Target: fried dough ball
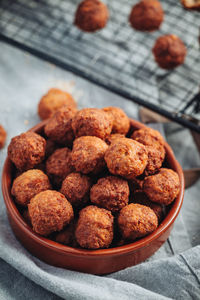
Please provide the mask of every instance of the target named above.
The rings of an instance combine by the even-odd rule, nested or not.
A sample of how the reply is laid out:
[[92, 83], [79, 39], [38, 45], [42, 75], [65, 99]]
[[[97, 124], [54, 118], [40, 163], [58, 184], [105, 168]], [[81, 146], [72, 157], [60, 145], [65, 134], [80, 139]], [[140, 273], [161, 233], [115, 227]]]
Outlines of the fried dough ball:
[[104, 159], [104, 156], [108, 146], [104, 141], [99, 138], [92, 136], [82, 136], [84, 137], [77, 138], [74, 142], [72, 151], [71, 156], [72, 164], [78, 173], [79, 172], [80, 172], [84, 174], [92, 173], [97, 174], [101, 172], [106, 166]]
[[5, 130], [1, 124], [0, 126], [0, 149], [2, 149], [4, 147], [7, 135], [6, 131]]
[[74, 22], [77, 27], [82, 30], [86, 32], [94, 32], [103, 28], [106, 26], [109, 16], [109, 12], [107, 6], [102, 2], [98, 0], [83, 0], [79, 5], [77, 9]]
[[200, 11], [200, 0], [181, 0], [181, 2], [185, 9], [191, 10], [195, 10]]
[[15, 201], [19, 204], [23, 206], [27, 206], [27, 205], [34, 196], [39, 193], [46, 190], [51, 189], [51, 186], [48, 177], [41, 170], [33, 169], [25, 172], [19, 176], [15, 179], [12, 186], [11, 193], [15, 198]]
[[72, 121], [72, 126], [74, 133], [76, 137], [87, 136], [94, 136], [98, 137], [102, 139], [105, 139], [111, 132], [112, 131], [113, 119], [100, 109], [94, 108], [86, 108], [77, 112], [75, 116]]
[[109, 145], [114, 142], [118, 139], [123, 138], [126, 136], [122, 134], [114, 133], [116, 134], [112, 134], [105, 139], [107, 140], [105, 140], [108, 145]]
[[50, 118], [45, 126], [44, 130], [47, 137], [52, 140], [60, 144], [65, 144], [63, 145], [71, 146], [73, 142], [74, 138], [74, 134], [72, 128], [72, 119], [75, 115], [76, 113], [76, 109], [65, 106], [58, 110], [51, 118]]
[[152, 209], [146, 206], [138, 204], [135, 204], [131, 203], [123, 208], [120, 212], [118, 219], [118, 224], [123, 238], [129, 240], [133, 241], [137, 238], [145, 236], [153, 232], [158, 226], [158, 220], [156, 215]]
[[76, 241], [75, 237], [76, 221], [74, 220], [61, 231], [57, 233], [56, 232], [55, 240], [56, 242], [73, 247], [77, 247], [78, 245], [77, 241]]
[[116, 212], [120, 210], [125, 206], [128, 204], [129, 198], [129, 188], [128, 183], [126, 180], [113, 176], [108, 176], [104, 178], [100, 178], [96, 184], [91, 188], [90, 195], [91, 202], [97, 205], [98, 206], [105, 208], [113, 212]]
[[68, 174], [70, 174], [74, 170], [71, 163], [71, 150], [66, 147], [64, 148], [57, 149], [47, 160], [46, 163], [46, 170], [48, 175], [56, 187], [61, 187], [60, 186], [62, 182]]
[[28, 209], [34, 231], [40, 235], [47, 236], [51, 233], [55, 231], [60, 231], [65, 226], [71, 222], [74, 216], [72, 207], [69, 201], [65, 197], [64, 195], [56, 191], [48, 190], [41, 192], [34, 197], [33, 197], [28, 205]]
[[144, 179], [143, 190], [151, 201], [154, 202], [162, 204], [167, 205], [171, 204], [178, 195], [179, 193], [180, 187], [180, 183], [179, 178], [177, 173], [170, 169], [165, 168], [161, 168], [157, 174], [147, 177]]
[[163, 216], [163, 209], [162, 205], [159, 204], [154, 202], [150, 201], [146, 194], [141, 190], [138, 190], [134, 192], [133, 197], [133, 202], [139, 204], [150, 207], [153, 210], [157, 217], [159, 222], [162, 220]]
[[45, 158], [47, 158], [58, 148], [55, 142], [49, 139], [48, 140], [47, 138], [46, 143]]
[[73, 206], [78, 208], [82, 206], [88, 202], [89, 198], [90, 188], [92, 184], [91, 179], [87, 176], [80, 173], [71, 173], [64, 179], [60, 192], [65, 195], [65, 196], [72, 205]]
[[130, 127], [130, 121], [128, 117], [122, 109], [118, 107], [107, 107], [103, 108], [103, 111], [107, 112], [113, 119], [114, 120], [113, 123], [112, 133], [124, 134], [125, 136], [128, 132]]
[[160, 2], [156, 0], [143, 0], [133, 6], [129, 19], [129, 21], [132, 27], [137, 30], [144, 31], [153, 31], [159, 29], [160, 26], [163, 21], [164, 17], [164, 12], [163, 10]]
[[22, 171], [24, 171], [32, 168], [38, 164], [43, 160], [45, 156], [45, 152], [46, 142], [44, 138], [37, 134], [33, 132], [28, 132], [20, 134], [20, 135], [13, 138], [12, 139], [8, 147], [8, 156], [13, 163], [15, 164], [16, 168]]
[[105, 209], [94, 206], [88, 206], [83, 209], [80, 212], [75, 234], [76, 239], [80, 246], [84, 248], [91, 249], [108, 248], [111, 243], [113, 239], [113, 217], [110, 211]]
[[109, 146], [105, 154], [105, 159], [108, 168], [111, 173], [115, 175], [119, 175], [128, 179], [136, 177], [142, 174], [145, 169], [147, 164], [148, 158], [147, 152], [145, 146], [131, 139], [126, 138], [122, 138]]
[[184, 63], [185, 58], [187, 53], [187, 49], [182, 40], [177, 36], [173, 34], [168, 34], [170, 35], [165, 35], [160, 37], [156, 40], [155, 44], [152, 50], [155, 60], [160, 67], [168, 70], [173, 69]]
[[54, 113], [64, 106], [70, 107], [76, 109], [77, 107], [77, 105], [75, 101], [72, 96], [68, 93], [59, 89], [55, 88], [51, 88], [41, 99], [38, 105], [38, 113], [40, 117], [42, 120], [47, 119], [53, 116]]
[[131, 138], [141, 143], [146, 146], [146, 150], [148, 151], [148, 162], [145, 171], [145, 175], [150, 175], [155, 173], [160, 169], [165, 158], [165, 155], [164, 140], [161, 134], [156, 130], [149, 128], [143, 128], [133, 132], [131, 136]]

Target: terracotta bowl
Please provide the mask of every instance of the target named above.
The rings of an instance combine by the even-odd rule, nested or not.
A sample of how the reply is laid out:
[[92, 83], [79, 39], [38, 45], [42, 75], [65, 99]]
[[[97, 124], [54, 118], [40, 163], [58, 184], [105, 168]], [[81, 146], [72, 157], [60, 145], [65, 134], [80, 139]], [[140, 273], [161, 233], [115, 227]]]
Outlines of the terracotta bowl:
[[[14, 233], [23, 246], [32, 254], [48, 264], [72, 270], [94, 274], [106, 274], [121, 270], [127, 267], [135, 265], [147, 259], [157, 250], [158, 250], [168, 237], [172, 229], [175, 220], [180, 210], [183, 201], [184, 191], [184, 181], [183, 172], [181, 167], [175, 158], [172, 150], [168, 144], [165, 144], [168, 166], [178, 173], [180, 180], [180, 192], [177, 198], [170, 207], [170, 208], [166, 216], [155, 232], [135, 242], [122, 246], [108, 249], [96, 250], [87, 250], [69, 247], [55, 242], [40, 236], [34, 232], [25, 222], [18, 210], [11, 194], [11, 186], [13, 178], [14, 167], [10, 160], [7, 158], [4, 165], [2, 177], [2, 190], [9, 220]], [[32, 128], [31, 130], [42, 135], [45, 121]], [[131, 125], [133, 130], [145, 127], [145, 125], [131, 119]]]

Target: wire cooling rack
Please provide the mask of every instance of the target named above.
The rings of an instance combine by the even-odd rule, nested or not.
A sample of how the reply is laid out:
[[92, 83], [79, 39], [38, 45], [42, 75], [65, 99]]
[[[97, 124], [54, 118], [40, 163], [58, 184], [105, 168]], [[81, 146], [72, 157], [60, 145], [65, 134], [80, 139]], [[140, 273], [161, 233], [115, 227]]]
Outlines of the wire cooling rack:
[[[110, 13], [110, 19], [105, 29], [94, 34], [83, 33], [73, 25], [74, 16], [79, 0], [42, 0], [38, 1], [28, 0], [0, 0], [0, 39], [40, 57], [89, 80], [135, 102], [153, 110], [189, 128], [200, 132], [200, 98], [198, 94], [200, 81], [200, 54], [198, 40], [200, 24], [200, 13], [185, 11], [178, 0], [161, 0], [165, 13], [165, 20], [160, 30], [153, 33], [144, 33], [133, 30], [129, 25], [127, 20], [132, 6], [138, 0], [111, 0], [107, 1]], [[185, 43], [188, 49], [188, 53], [185, 64], [172, 71], [161, 70], [154, 61], [151, 50], [157, 37], [169, 33], [177, 34]]]

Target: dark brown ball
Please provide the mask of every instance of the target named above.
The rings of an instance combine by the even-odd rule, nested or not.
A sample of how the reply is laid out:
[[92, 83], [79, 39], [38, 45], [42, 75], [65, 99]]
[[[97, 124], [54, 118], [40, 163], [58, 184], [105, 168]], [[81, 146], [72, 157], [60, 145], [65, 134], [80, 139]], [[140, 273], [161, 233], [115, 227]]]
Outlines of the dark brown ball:
[[80, 246], [84, 248], [91, 249], [108, 248], [113, 240], [113, 217], [110, 211], [105, 209], [94, 206], [88, 206], [81, 210], [76, 229], [75, 236], [76, 234], [76, 239]]
[[113, 117], [113, 122], [112, 133], [122, 134], [125, 135], [128, 133], [130, 126], [130, 121], [128, 117], [122, 109], [118, 107], [111, 106], [109, 107], [102, 108], [104, 109], [102, 110], [109, 114], [112, 119]]
[[12, 139], [8, 147], [8, 156], [18, 169], [22, 171], [27, 171], [25, 170], [31, 169], [38, 164], [41, 163], [45, 156], [45, 152], [46, 142], [44, 138], [37, 134], [33, 132], [27, 132], [20, 134], [20, 135], [13, 138]]
[[168, 34], [170, 35], [165, 35], [160, 37], [156, 40], [155, 44], [152, 50], [155, 60], [161, 68], [166, 69], [168, 70], [173, 69], [184, 63], [185, 58], [187, 53], [187, 49], [183, 42], [180, 38], [173, 34]]
[[133, 6], [129, 19], [129, 21], [132, 27], [137, 30], [144, 31], [153, 31], [159, 29], [159, 28], [163, 21], [164, 17], [164, 12], [163, 10], [160, 2], [156, 0], [143, 0]]
[[94, 32], [103, 28], [106, 26], [109, 16], [109, 12], [107, 6], [102, 2], [98, 0], [83, 0], [79, 5], [77, 9], [74, 22], [77, 27], [82, 30], [88, 32]]

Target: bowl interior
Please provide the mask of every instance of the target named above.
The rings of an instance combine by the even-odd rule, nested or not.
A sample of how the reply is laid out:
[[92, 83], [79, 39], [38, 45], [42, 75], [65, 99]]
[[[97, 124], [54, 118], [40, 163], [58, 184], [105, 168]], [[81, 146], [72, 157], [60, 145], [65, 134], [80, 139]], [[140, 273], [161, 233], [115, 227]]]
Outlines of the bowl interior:
[[[11, 194], [11, 187], [15, 168], [11, 161], [7, 158], [5, 162], [2, 177], [2, 188], [4, 199], [7, 209], [12, 217], [14, 218], [20, 228], [33, 239], [42, 245], [44, 245], [55, 249], [60, 252], [69, 253], [73, 255], [85, 255], [89, 256], [104, 255], [106, 256], [129, 252], [131, 250], [136, 250], [141, 247], [144, 247], [156, 239], [166, 231], [176, 218], [180, 210], [182, 204], [184, 193], [184, 179], [183, 172], [181, 167], [175, 158], [172, 150], [169, 145], [165, 142], [166, 156], [166, 165], [178, 173], [180, 181], [180, 191], [178, 196], [172, 204], [168, 207], [166, 216], [155, 231], [149, 235], [134, 242], [121, 246], [107, 249], [95, 250], [90, 250], [75, 248], [63, 245], [41, 236], [35, 233], [26, 223], [22, 217], [17, 206], [16, 205]], [[44, 136], [44, 131], [43, 131], [46, 121], [43, 121], [30, 130], [38, 133]], [[146, 127], [145, 125], [135, 120], [131, 120], [131, 131], [142, 128]]]

